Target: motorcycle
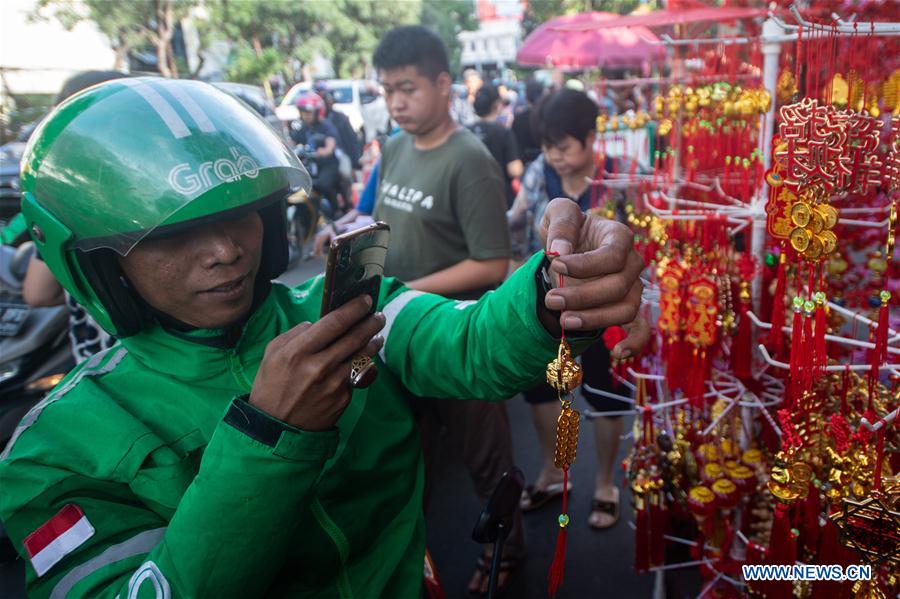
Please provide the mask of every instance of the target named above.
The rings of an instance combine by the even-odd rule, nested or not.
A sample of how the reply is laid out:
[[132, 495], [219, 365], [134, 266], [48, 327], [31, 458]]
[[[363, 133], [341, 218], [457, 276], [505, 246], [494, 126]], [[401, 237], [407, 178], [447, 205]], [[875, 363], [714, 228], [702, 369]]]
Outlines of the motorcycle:
[[22, 296], [23, 281], [34, 249], [32, 242], [27, 242], [16, 248], [6, 245], [0, 246], [0, 447], [5, 447], [20, 420], [49, 390], [53, 388], [74, 365], [68, 334], [68, 308], [64, 305], [41, 308], [34, 308], [27, 305]]
[[[288, 237], [292, 263], [297, 257], [307, 258], [309, 254], [305, 250], [306, 246], [312, 241], [323, 219], [327, 222], [334, 220], [334, 213], [330, 201], [313, 189], [308, 192], [302, 189], [290, 195], [287, 199]], [[315, 148], [310, 145], [296, 147], [295, 152], [308, 171], [314, 184], [318, 173]]]

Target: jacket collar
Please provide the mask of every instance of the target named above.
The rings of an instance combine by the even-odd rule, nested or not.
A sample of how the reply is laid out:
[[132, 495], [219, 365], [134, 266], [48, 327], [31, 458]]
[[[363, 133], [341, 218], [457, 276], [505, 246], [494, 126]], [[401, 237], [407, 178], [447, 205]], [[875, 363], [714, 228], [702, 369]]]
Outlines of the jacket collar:
[[[122, 343], [136, 359], [152, 370], [187, 380], [204, 380], [220, 376], [231, 367], [230, 360], [237, 358], [240, 364], [253, 365], [253, 374], [261, 360], [267, 343], [281, 332], [285, 319], [278, 317], [277, 296], [287, 289], [279, 285], [273, 285], [272, 289], [238, 331], [230, 332], [223, 329], [196, 329], [189, 331], [179, 331], [165, 328], [157, 322], [139, 334], [122, 339]], [[237, 338], [233, 344], [224, 344], [220, 341], [227, 335]]]

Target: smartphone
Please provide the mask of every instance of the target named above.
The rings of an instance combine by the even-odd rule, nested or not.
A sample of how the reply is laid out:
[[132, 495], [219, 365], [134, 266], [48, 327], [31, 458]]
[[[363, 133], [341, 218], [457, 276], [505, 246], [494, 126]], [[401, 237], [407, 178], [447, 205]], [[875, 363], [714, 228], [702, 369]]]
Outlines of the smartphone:
[[326, 260], [324, 288], [320, 315], [323, 316], [362, 294], [369, 294], [373, 301], [370, 313], [374, 313], [380, 289], [390, 234], [390, 226], [379, 221], [365, 227], [337, 236], [331, 241]]

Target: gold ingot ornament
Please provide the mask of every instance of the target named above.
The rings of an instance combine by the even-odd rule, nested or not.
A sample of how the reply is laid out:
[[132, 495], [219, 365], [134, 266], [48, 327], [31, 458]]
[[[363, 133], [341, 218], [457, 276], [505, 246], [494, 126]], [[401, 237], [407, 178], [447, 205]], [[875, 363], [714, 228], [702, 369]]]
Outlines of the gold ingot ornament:
[[557, 468], [566, 469], [571, 465], [575, 458], [577, 449], [580, 419], [580, 414], [575, 410], [571, 408], [571, 400], [566, 397], [580, 385], [582, 378], [582, 369], [572, 356], [570, 347], [564, 338], [560, 340], [557, 357], [547, 365], [546, 373], [547, 381], [558, 393], [562, 409], [557, 421], [556, 442], [554, 463]]
[[551, 387], [558, 391], [561, 394], [567, 394], [572, 392], [580, 385], [582, 378], [582, 371], [581, 367], [572, 357], [570, 348], [568, 344], [565, 340], [561, 340], [558, 352], [557, 358], [549, 363], [546, 370], [546, 378]]

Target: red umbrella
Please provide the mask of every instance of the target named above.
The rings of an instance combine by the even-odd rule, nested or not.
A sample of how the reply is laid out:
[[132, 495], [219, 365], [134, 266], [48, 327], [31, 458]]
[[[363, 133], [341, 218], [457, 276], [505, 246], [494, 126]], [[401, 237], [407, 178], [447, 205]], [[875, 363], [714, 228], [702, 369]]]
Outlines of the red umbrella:
[[705, 7], [701, 8], [682, 10], [668, 10], [664, 9], [640, 14], [633, 14], [622, 16], [618, 16], [614, 19], [604, 19], [605, 22], [589, 22], [569, 23], [555, 27], [560, 31], [578, 31], [594, 29], [642, 26], [649, 27], [658, 27], [671, 25], [740, 20], [758, 17], [765, 17], [770, 10], [766, 8], [722, 7]]
[[613, 13], [594, 11], [558, 17], [544, 23], [527, 37], [517, 54], [517, 61], [521, 66], [554, 67], [565, 69], [578, 69], [598, 67], [637, 67], [646, 62], [662, 61], [665, 56], [664, 47], [647, 43], [642, 37], [651, 40], [658, 39], [645, 27], [589, 29], [576, 31], [559, 31], [560, 27], [595, 24], [602, 21], [620, 17]]

